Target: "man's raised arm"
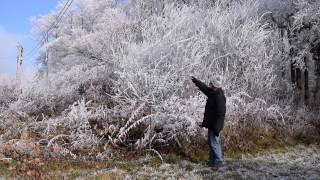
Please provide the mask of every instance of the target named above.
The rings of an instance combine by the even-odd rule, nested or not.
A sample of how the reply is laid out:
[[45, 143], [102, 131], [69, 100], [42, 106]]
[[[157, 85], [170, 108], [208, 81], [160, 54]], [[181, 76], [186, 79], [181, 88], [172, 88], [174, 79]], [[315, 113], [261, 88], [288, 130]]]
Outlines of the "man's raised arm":
[[210, 92], [210, 88], [204, 83], [192, 76], [191, 78], [193, 83], [206, 95], [208, 96], [209, 92]]

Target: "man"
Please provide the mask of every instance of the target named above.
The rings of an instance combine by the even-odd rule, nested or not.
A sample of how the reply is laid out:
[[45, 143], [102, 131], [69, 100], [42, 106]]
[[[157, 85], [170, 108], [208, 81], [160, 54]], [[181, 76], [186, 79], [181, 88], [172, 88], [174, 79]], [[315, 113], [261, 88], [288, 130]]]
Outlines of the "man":
[[226, 110], [226, 98], [223, 91], [222, 86], [221, 79], [220, 77], [216, 77], [209, 83], [209, 87], [205, 84], [199, 80], [192, 76], [193, 83], [207, 96], [207, 100], [205, 108], [203, 123], [199, 126], [203, 127], [208, 128], [208, 138], [209, 154], [209, 158], [208, 165], [212, 167], [219, 166], [223, 164], [222, 154], [221, 147], [219, 141], [219, 132], [223, 129]]

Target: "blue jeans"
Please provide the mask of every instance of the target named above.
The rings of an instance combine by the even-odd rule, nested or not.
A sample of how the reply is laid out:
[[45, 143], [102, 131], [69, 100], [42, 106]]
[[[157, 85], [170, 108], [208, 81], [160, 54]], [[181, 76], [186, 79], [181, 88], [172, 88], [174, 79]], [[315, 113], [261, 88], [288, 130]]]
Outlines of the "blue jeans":
[[209, 155], [209, 160], [208, 165], [216, 165], [221, 164], [223, 163], [221, 147], [219, 141], [219, 135], [216, 134], [212, 129], [208, 128], [208, 137]]

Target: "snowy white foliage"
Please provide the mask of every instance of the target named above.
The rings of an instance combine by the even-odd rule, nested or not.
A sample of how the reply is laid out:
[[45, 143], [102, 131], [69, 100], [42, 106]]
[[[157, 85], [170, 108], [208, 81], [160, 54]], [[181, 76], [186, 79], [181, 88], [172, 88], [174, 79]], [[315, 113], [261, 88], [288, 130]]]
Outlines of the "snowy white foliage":
[[320, 2], [318, 1], [306, 0], [302, 0], [297, 3], [298, 9], [299, 11], [295, 14], [294, 19], [294, 25], [292, 28], [293, 33], [297, 34], [293, 35], [292, 42], [293, 49], [296, 51], [296, 55], [295, 59], [296, 65], [305, 68], [309, 68], [307, 67], [311, 65], [305, 64], [305, 59], [313, 56], [312, 53], [318, 51], [317, 49], [319, 45], [320, 41], [319, 42], [320, 34], [320, 20], [319, 22], [320, 14]]
[[8, 75], [0, 75], [0, 115], [4, 110], [8, 109], [9, 105], [15, 101], [16, 101], [19, 93], [17, 89], [16, 88], [16, 82], [14, 78]]

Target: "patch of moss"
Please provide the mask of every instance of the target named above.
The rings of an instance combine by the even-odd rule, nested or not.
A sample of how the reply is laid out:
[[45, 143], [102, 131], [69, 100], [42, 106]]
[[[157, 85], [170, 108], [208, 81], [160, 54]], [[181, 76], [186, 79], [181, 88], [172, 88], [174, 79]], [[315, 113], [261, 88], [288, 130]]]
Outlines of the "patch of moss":
[[17, 161], [16, 160], [12, 160], [9, 162], [0, 162], [0, 177], [2, 178], [6, 178], [11, 177], [16, 165], [17, 165]]
[[71, 179], [75, 179], [82, 176], [86, 175], [89, 171], [84, 169], [72, 169], [68, 174], [68, 178]]
[[257, 139], [248, 140], [248, 150], [243, 151], [241, 148], [236, 147], [232, 147], [228, 149], [225, 150], [225, 152], [224, 156], [229, 158], [236, 159], [240, 159], [243, 154], [255, 154], [267, 151], [272, 149], [280, 152], [284, 152], [286, 151], [286, 147], [290, 144], [287, 143], [283, 140], [274, 138], [270, 136], [264, 136]]
[[204, 148], [193, 149], [189, 148], [191, 149], [187, 149], [183, 151], [183, 154], [184, 158], [190, 161], [195, 163], [206, 162], [208, 159], [208, 153], [207, 148], [205, 151]]
[[127, 162], [116, 165], [117, 166], [121, 169], [123, 169], [127, 171], [131, 171], [135, 169], [136, 167], [137, 169], [138, 164], [135, 162], [131, 161], [127, 161]]
[[0, 177], [7, 177], [11, 174], [9, 169], [6, 165], [0, 164]]
[[154, 166], [158, 166], [162, 164], [162, 161], [158, 158], [152, 158], [148, 163], [149, 165]]
[[109, 178], [109, 176], [107, 174], [103, 173], [99, 174], [95, 177], [95, 180], [103, 180]]
[[252, 143], [252, 145], [251, 152], [256, 153], [263, 151], [265, 151], [271, 149], [284, 149], [286, 147], [286, 143], [284, 143], [284, 141], [279, 139], [275, 139], [267, 136], [268, 137], [263, 137], [263, 138], [256, 141]]
[[100, 173], [102, 174], [98, 174], [95, 178], [95, 180], [102, 180], [117, 179], [121, 179], [125, 178], [120, 174], [112, 173]]
[[175, 164], [181, 161], [182, 159], [183, 158], [179, 155], [174, 153], [170, 153], [166, 156], [165, 161], [168, 163]]

